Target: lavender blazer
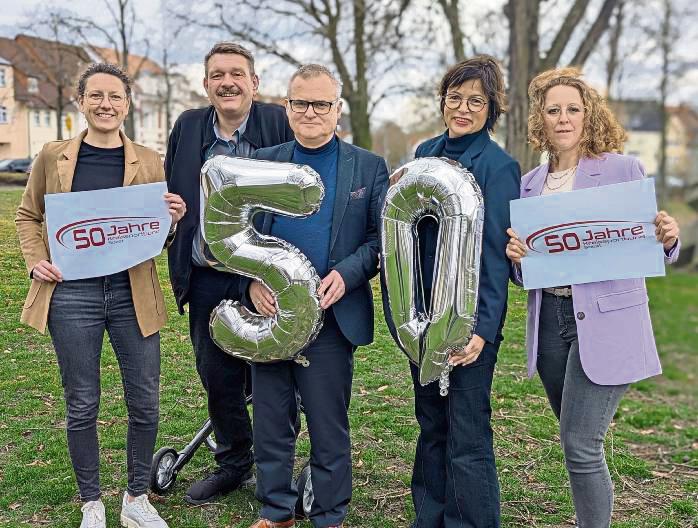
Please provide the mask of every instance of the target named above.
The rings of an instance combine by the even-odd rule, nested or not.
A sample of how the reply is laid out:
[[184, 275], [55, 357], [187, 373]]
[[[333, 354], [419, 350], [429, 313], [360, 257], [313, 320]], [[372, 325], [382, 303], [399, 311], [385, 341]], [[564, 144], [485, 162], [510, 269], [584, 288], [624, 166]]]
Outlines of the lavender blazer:
[[[655, 343], [649, 311], [647, 292], [644, 279], [624, 279], [572, 285], [574, 310], [576, 314], [580, 357], [584, 371], [592, 382], [602, 385], [618, 385], [638, 381], [661, 373], [661, 367]], [[641, 179], [645, 176], [643, 168], [637, 159], [629, 156], [606, 153], [598, 159], [584, 158], [580, 160], [574, 184], [574, 190]], [[531, 378], [536, 371], [539, 323], [542, 289], [529, 290], [528, 302], [527, 333], [528, 374]], [[539, 166], [522, 177], [521, 198], [541, 195], [548, 168], [548, 163]], [[667, 263], [672, 263], [679, 257], [680, 241], [665, 257]], [[520, 266], [514, 266], [514, 281], [521, 285]]]

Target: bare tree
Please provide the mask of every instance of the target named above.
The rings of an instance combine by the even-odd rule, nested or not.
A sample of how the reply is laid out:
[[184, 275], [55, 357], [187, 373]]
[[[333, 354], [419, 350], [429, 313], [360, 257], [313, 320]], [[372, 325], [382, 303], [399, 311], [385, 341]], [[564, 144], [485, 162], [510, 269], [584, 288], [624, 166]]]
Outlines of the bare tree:
[[619, 48], [623, 31], [623, 27], [625, 19], [625, 14], [626, 0], [619, 0], [614, 10], [613, 17], [613, 22], [609, 30], [609, 54], [606, 63], [606, 91], [607, 97], [611, 98], [612, 85], [617, 78], [620, 65], [620, 50]]
[[[138, 21], [135, 10], [135, 3], [130, 0], [103, 0], [103, 4], [109, 14], [110, 22], [105, 25], [95, 19], [84, 17], [72, 16], [64, 22], [69, 28], [81, 37], [85, 45], [93, 50], [105, 60], [109, 60], [109, 57], [105, 57], [94, 43], [101, 41], [108, 43], [114, 54], [114, 61], [118, 64], [130, 75], [133, 80], [137, 79], [143, 65], [148, 57], [150, 46], [148, 38], [142, 39], [145, 51], [138, 61], [130, 61], [130, 51], [136, 43], [136, 32]], [[125, 121], [125, 130], [128, 137], [135, 138], [135, 113], [132, 108]]]
[[[530, 0], [522, 1], [510, 0], [504, 9], [509, 22], [509, 112], [507, 116], [507, 149], [521, 164], [524, 171], [532, 168], [537, 162], [527, 142], [527, 119], [528, 111], [527, 86], [537, 73], [557, 66], [570, 42], [575, 29], [581, 24], [590, 4], [590, 0], [574, 0], [566, 15], [562, 21], [548, 50], [543, 54], [540, 49], [539, 24], [541, 0]], [[619, 0], [604, 0], [596, 17], [579, 43], [570, 64], [582, 67], [587, 60], [595, 46], [608, 27], [612, 12]]]
[[[349, 105], [351, 126], [354, 143], [365, 148], [371, 148], [370, 116], [377, 104], [386, 98], [409, 90], [404, 81], [392, 84], [387, 81], [395, 70], [409, 61], [413, 48], [408, 48], [402, 28], [403, 17], [410, 0], [389, 1], [376, 0], [240, 0], [217, 2], [206, 10], [214, 15], [207, 20], [189, 13], [180, 13], [179, 17], [194, 26], [225, 32], [229, 37], [249, 44], [260, 51], [276, 57], [288, 64], [297, 66], [308, 60], [331, 60], [343, 85], [342, 96]], [[318, 45], [313, 55], [298, 50], [312, 42]]]
[[[621, 98], [623, 85], [621, 81], [629, 74], [627, 67], [632, 58], [639, 50], [647, 45], [647, 37], [646, 30], [643, 30], [643, 17], [647, 14], [649, 0], [619, 0], [612, 14], [612, 21], [609, 26], [608, 32], [608, 47], [607, 54], [604, 59], [605, 79], [605, 91], [608, 98]], [[641, 72], [641, 68], [632, 68], [636, 73]]]
[[449, 27], [451, 35], [455, 61], [457, 62], [461, 61], [465, 58], [464, 37], [460, 20], [459, 0], [438, 0], [438, 3], [442, 10]]
[[38, 40], [22, 35], [17, 36], [16, 41], [23, 51], [25, 58], [32, 67], [34, 75], [41, 75], [41, 80], [49, 85], [51, 89], [47, 94], [40, 91], [36, 95], [45, 105], [56, 113], [56, 139], [63, 140], [63, 120], [66, 109], [74, 104], [73, 86], [80, 68], [90, 60], [88, 55], [81, 47], [75, 46], [70, 34], [66, 30], [66, 18], [71, 15], [64, 10], [53, 9], [37, 16], [33, 16], [31, 24], [28, 29], [39, 29]]

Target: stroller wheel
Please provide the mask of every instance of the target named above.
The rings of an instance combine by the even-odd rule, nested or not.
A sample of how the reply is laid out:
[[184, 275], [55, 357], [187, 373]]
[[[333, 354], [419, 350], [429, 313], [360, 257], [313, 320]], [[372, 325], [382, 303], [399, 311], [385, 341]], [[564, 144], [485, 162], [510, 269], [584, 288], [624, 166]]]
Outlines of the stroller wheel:
[[178, 469], [176, 465], [178, 454], [176, 450], [170, 447], [163, 447], [155, 453], [151, 467], [150, 484], [151, 490], [157, 494], [161, 495], [170, 491], [176, 480]]
[[311, 476], [311, 469], [308, 461], [303, 467], [296, 481], [298, 493], [298, 497], [295, 509], [295, 519], [304, 519], [309, 516], [314, 498]]

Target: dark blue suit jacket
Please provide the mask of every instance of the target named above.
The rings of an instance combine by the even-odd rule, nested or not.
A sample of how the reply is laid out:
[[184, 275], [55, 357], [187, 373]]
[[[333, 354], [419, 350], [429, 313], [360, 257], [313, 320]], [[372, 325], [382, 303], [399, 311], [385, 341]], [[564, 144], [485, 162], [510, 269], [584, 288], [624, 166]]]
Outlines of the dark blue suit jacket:
[[[370, 279], [376, 275], [380, 245], [378, 232], [381, 201], [388, 184], [388, 170], [384, 160], [373, 153], [339, 140], [336, 193], [333, 213], [329, 257], [329, 269], [337, 271], [343, 278], [346, 290], [344, 296], [332, 306], [335, 317], [344, 336], [355, 346], [370, 344], [373, 340], [373, 322], [374, 314]], [[253, 154], [255, 159], [284, 162], [290, 162], [294, 151], [295, 140], [275, 147], [260, 149]], [[266, 213], [255, 218], [255, 225], [262, 234], [270, 234], [273, 214]], [[243, 279], [241, 285], [245, 298], [250, 279]]]
[[[206, 108], [187, 110], [178, 117], [169, 138], [165, 164], [165, 172], [169, 191], [181, 195], [187, 206], [187, 212], [177, 225], [177, 234], [168, 249], [168, 259], [170, 278], [180, 313], [184, 313], [183, 306], [188, 302], [190, 294], [190, 278], [192, 270], [192, 249], [193, 239], [200, 220], [200, 171], [205, 160], [206, 152], [216, 138], [213, 128], [214, 107], [210, 106]], [[294, 137], [289, 126], [285, 111], [282, 106], [254, 101], [251, 107], [245, 132], [242, 137], [256, 148], [268, 147], [285, 143]], [[230, 274], [231, 281], [237, 281], [237, 276]]]
[[[474, 332], [488, 342], [498, 346], [502, 339], [502, 330], [506, 314], [510, 265], [505, 253], [508, 237], [505, 230], [510, 226], [509, 201], [519, 198], [521, 174], [518, 163], [486, 134], [481, 134], [469, 147], [457, 161], [473, 174], [483, 193], [485, 210], [478, 305], [478, 317]], [[419, 224], [419, 237], [425, 295], [424, 304], [429, 306], [438, 228], [437, 223], [425, 221]], [[423, 142], [416, 150], [415, 157], [441, 157], [446, 139], [441, 135]], [[394, 328], [389, 320], [390, 331], [395, 335]]]

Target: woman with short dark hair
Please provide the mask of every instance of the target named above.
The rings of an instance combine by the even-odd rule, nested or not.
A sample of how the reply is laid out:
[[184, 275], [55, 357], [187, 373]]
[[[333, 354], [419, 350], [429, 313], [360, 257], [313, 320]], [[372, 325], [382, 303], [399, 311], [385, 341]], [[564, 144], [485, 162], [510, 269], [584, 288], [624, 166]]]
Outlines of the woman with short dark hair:
[[[167, 528], [166, 523], [147, 500], [147, 491], [159, 417], [160, 331], [166, 320], [166, 313], [154, 261], [150, 259], [120, 273], [64, 282], [60, 271], [51, 261], [44, 217], [46, 194], [93, 190], [164, 181], [164, 169], [158, 153], [131, 142], [120, 130], [130, 108], [131, 80], [121, 69], [111, 64], [99, 63], [88, 67], [78, 80], [77, 101], [89, 127], [74, 139], [47, 143], [36, 158], [15, 220], [21, 248], [32, 281], [21, 320], [43, 332], [48, 327], [58, 360], [66, 404], [66, 425], [69, 451], [83, 504], [81, 528], [104, 528], [106, 524], [99, 480], [99, 452], [96, 426], [100, 399], [100, 358], [104, 333], [106, 329], [119, 363], [128, 415], [127, 450], [128, 488], [122, 499], [121, 524], [129, 528]], [[178, 194], [165, 193], [172, 221], [171, 236], [187, 208]]]
[[[505, 254], [507, 237], [500, 231], [509, 227], [509, 201], [518, 197], [520, 171], [518, 163], [492, 139], [491, 134], [499, 117], [505, 110], [505, 88], [500, 65], [491, 56], [479, 55], [461, 62], [450, 68], [442, 78], [439, 89], [440, 111], [447, 128], [444, 133], [421, 144], [416, 151], [416, 157], [447, 157], [472, 172], [484, 196], [484, 220], [477, 317], [473, 336], [463, 350], [452, 353], [449, 360], [453, 367], [448, 395], [440, 396], [437, 382], [421, 387], [417, 368], [411, 365], [415, 393], [415, 413], [420, 426], [412, 482], [412, 494], [416, 517], [413, 528], [496, 527], [500, 525], [499, 487], [494, 457], [490, 399], [492, 379], [505, 318], [510, 266]], [[438, 225], [427, 217], [418, 225], [424, 296], [420, 303], [429, 311]]]

